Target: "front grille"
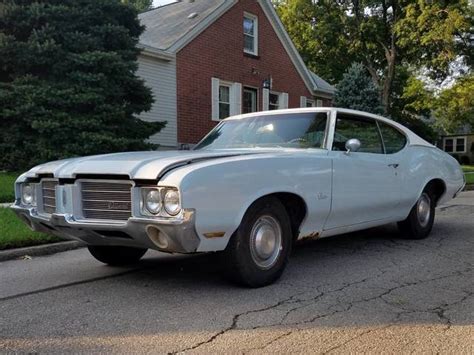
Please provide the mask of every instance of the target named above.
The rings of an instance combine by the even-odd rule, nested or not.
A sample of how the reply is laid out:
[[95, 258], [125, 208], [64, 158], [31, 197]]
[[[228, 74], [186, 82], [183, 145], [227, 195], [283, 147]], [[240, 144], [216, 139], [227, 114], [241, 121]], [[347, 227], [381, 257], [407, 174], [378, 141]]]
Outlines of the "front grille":
[[42, 200], [43, 206], [42, 206], [44, 213], [51, 214], [56, 212], [56, 187], [58, 184], [58, 180], [43, 180], [41, 182], [42, 196]]
[[90, 182], [85, 181], [81, 183], [82, 209], [84, 218], [88, 219], [111, 220], [127, 221], [131, 216], [131, 190], [132, 184], [129, 182], [111, 182], [107, 181], [101, 182], [98, 181]]

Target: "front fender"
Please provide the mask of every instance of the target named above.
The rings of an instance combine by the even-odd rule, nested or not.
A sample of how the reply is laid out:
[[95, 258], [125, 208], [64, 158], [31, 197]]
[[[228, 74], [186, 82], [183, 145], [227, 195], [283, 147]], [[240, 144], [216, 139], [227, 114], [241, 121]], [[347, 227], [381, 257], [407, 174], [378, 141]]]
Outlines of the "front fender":
[[[282, 192], [292, 193], [301, 197], [307, 205], [308, 215], [301, 227], [301, 233], [320, 231], [330, 209], [331, 183], [331, 160], [325, 156], [302, 154], [303, 155], [271, 156], [256, 156], [236, 157], [215, 161], [210, 161], [183, 167], [171, 172], [161, 180], [159, 184], [179, 186], [181, 193], [183, 207], [196, 210], [196, 230], [201, 240], [198, 252], [224, 250], [230, 238], [239, 226], [246, 211], [253, 202], [262, 197], [270, 194]], [[327, 198], [318, 200], [318, 196], [326, 196]], [[218, 236], [210, 239], [205, 235]]]

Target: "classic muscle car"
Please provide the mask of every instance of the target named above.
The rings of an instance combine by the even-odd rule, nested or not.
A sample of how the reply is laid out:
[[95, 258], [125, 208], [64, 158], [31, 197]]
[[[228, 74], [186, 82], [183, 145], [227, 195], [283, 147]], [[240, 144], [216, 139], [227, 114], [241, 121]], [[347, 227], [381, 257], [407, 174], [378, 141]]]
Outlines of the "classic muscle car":
[[235, 281], [254, 287], [266, 285], [276, 280], [284, 271], [294, 241], [309, 238], [320, 238], [397, 222], [402, 236], [417, 239], [426, 237], [431, 232], [435, 215], [435, 206], [453, 198], [463, 189], [464, 179], [460, 166], [455, 159], [430, 144], [400, 124], [379, 116], [351, 110], [331, 108], [311, 108], [262, 112], [231, 117], [222, 121], [191, 151], [159, 151], [120, 153], [62, 160], [40, 165], [21, 175], [15, 183], [16, 200], [12, 208], [32, 229], [87, 243], [90, 253], [100, 261], [114, 266], [136, 262], [150, 249], [173, 253], [221, 252], [223, 267]]

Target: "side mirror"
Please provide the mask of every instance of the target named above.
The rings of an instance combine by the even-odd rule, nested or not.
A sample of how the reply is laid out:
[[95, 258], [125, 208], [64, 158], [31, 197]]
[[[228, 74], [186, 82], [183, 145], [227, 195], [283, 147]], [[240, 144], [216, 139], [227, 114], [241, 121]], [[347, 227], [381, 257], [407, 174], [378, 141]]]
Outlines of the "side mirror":
[[353, 138], [346, 141], [345, 145], [346, 151], [347, 149], [346, 154], [348, 154], [351, 152], [356, 152], [360, 149], [361, 145], [361, 143], [358, 139], [354, 138]]

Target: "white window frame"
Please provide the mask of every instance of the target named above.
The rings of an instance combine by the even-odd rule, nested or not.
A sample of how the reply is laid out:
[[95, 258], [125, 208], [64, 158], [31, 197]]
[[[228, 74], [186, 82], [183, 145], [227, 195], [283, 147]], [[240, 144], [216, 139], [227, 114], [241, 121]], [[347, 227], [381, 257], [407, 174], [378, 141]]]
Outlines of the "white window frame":
[[319, 99], [317, 99], [316, 102], [316, 107], [323, 107], [323, 100]]
[[[253, 55], [258, 56], [258, 43], [259, 38], [258, 33], [259, 35], [258, 26], [258, 18], [257, 16], [247, 12], [244, 12], [244, 18], [243, 16], [242, 27], [246, 18], [247, 19], [250, 20], [254, 22], [254, 31], [253, 38], [254, 40], [253, 51], [249, 50], [245, 48], [245, 41], [244, 44], [244, 51], [245, 53]], [[244, 37], [247, 36], [252, 36], [244, 32], [243, 31]]]
[[218, 122], [222, 120], [220, 117], [219, 96], [219, 87], [224, 86], [229, 87], [230, 115], [231, 116], [237, 115], [241, 113], [241, 104], [242, 86], [240, 83], [222, 80], [215, 78], [211, 78], [211, 97], [212, 115], [212, 120]]
[[[451, 139], [453, 142], [453, 151], [451, 152], [447, 152], [450, 153], [454, 154], [457, 153], [466, 153], [467, 143], [467, 137], [465, 136], [457, 136], [453, 137], [449, 136], [451, 137], [444, 137], [443, 140], [443, 149], [446, 153], [446, 140]], [[462, 140], [465, 142], [463, 143], [464, 149], [462, 150], [457, 150], [458, 140]]]
[[314, 100], [312, 99], [306, 99], [306, 106], [304, 107], [316, 107], [316, 104]]
[[276, 109], [287, 109], [289, 106], [289, 97], [288, 93], [282, 92], [271, 91], [268, 89], [263, 89], [263, 101], [262, 99], [263, 107], [263, 111], [267, 111], [270, 110], [270, 94], [273, 94], [278, 95], [278, 108]]
[[231, 115], [232, 107], [232, 84], [228, 82], [226, 82], [220, 81], [219, 86], [219, 94], [220, 92], [221, 87], [225, 87], [228, 88], [229, 93], [228, 100], [230, 101], [226, 102], [220, 100], [220, 94], [218, 97], [218, 119], [221, 120], [227, 117], [220, 117], [221, 111], [220, 113], [220, 108], [221, 104], [228, 104], [229, 108], [229, 116]]

